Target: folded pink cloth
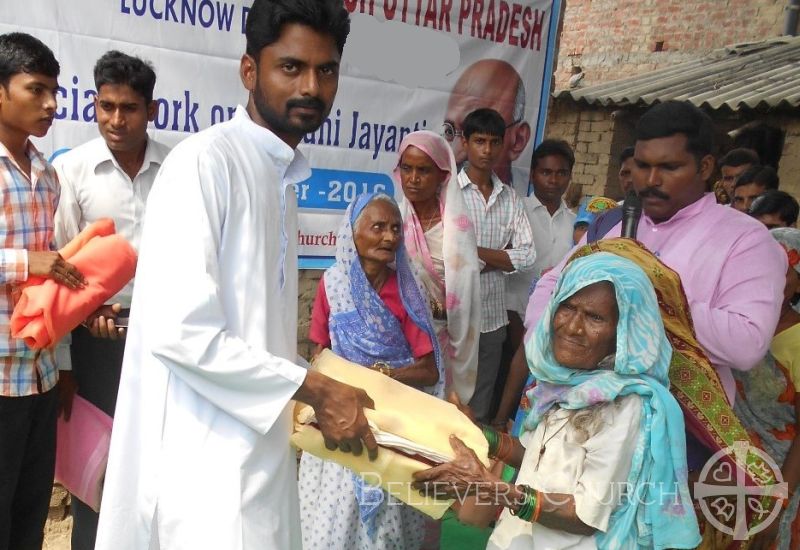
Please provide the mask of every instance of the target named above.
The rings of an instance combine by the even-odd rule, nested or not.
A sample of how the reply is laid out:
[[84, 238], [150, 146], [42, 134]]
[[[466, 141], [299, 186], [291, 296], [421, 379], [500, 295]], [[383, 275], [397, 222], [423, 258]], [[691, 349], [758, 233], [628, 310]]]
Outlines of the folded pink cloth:
[[67, 422], [62, 417], [58, 418], [55, 480], [63, 485], [72, 494], [97, 512], [99, 511], [108, 456], [112, 425], [111, 417], [78, 395], [73, 400], [71, 419]]
[[137, 258], [136, 252], [122, 236], [116, 234], [113, 220], [105, 218], [90, 225], [59, 251], [61, 256], [76, 267], [84, 276], [87, 282], [84, 288], [74, 290], [51, 279], [33, 277], [26, 282], [13, 312], [10, 323], [12, 337], [23, 338], [28, 346], [34, 349], [48, 348], [55, 344], [124, 287], [134, 277]]

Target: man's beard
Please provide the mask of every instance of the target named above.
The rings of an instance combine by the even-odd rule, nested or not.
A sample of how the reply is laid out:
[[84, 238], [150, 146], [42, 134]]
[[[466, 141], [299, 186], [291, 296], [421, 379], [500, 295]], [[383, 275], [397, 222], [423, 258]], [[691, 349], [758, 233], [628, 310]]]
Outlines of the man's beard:
[[[287, 100], [284, 113], [279, 113], [268, 105], [265, 95], [257, 82], [253, 94], [254, 106], [271, 131], [279, 135], [287, 135], [300, 137], [319, 128], [327, 115], [329, 110], [321, 99], [314, 97]], [[319, 110], [319, 119], [313, 116], [307, 117], [300, 117], [300, 123], [296, 124], [291, 121], [289, 114], [290, 109], [295, 107], [313, 108]]]

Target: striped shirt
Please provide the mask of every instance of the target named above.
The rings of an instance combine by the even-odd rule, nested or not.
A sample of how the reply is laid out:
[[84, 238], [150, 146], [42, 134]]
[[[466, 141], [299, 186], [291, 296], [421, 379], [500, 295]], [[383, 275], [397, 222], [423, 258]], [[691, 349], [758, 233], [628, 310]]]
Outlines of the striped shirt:
[[46, 350], [37, 353], [26, 346], [23, 340], [10, 337], [10, 317], [20, 292], [17, 284], [26, 281], [28, 276], [28, 251], [45, 251], [53, 249], [54, 217], [59, 198], [59, 187], [56, 172], [29, 141], [27, 155], [31, 162], [31, 178], [22, 171], [4, 146], [0, 142], [0, 199], [2, 203], [2, 216], [0, 220], [0, 280], [2, 287], [0, 294], [0, 396], [14, 397], [46, 392], [55, 386], [58, 376], [52, 351]]
[[459, 185], [463, 191], [468, 212], [475, 229], [478, 246], [496, 250], [505, 250], [515, 270], [507, 273], [500, 270], [493, 270], [481, 273], [480, 278], [482, 314], [481, 333], [487, 333], [508, 325], [508, 319], [505, 292], [505, 275], [532, 269], [536, 257], [531, 228], [522, 201], [511, 187], [504, 184], [496, 175], [492, 173], [493, 189], [487, 202], [477, 186], [471, 182], [464, 169], [458, 175]]

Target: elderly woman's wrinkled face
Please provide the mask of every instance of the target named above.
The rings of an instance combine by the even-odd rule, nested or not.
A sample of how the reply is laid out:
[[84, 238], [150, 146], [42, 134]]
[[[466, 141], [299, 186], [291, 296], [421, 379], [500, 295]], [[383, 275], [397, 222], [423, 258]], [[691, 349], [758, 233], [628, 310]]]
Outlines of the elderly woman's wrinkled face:
[[354, 226], [354, 240], [358, 254], [361, 259], [386, 264], [394, 261], [396, 251], [400, 243], [402, 235], [402, 220], [398, 209], [388, 201], [382, 200], [373, 200], [363, 210], [357, 219]]
[[398, 165], [404, 196], [412, 203], [425, 202], [435, 197], [437, 192], [445, 177], [446, 172], [442, 171], [428, 155], [417, 147], [409, 146], [403, 153]]
[[595, 369], [601, 360], [616, 351], [616, 332], [618, 320], [618, 310], [613, 284], [604, 281], [592, 284], [578, 291], [559, 305], [554, 316], [552, 346], [555, 360], [564, 367], [588, 370]]

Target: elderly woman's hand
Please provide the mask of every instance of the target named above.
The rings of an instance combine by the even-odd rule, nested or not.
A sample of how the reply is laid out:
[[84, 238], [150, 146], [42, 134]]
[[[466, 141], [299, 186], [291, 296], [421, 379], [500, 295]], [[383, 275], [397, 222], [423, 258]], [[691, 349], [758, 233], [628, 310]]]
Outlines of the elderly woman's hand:
[[469, 448], [457, 437], [451, 434], [450, 443], [456, 455], [452, 461], [414, 474], [415, 482], [411, 485], [423, 494], [437, 498], [451, 498], [462, 499], [466, 496], [480, 494], [494, 493], [495, 483], [502, 481], [486, 469], [473, 450]]

